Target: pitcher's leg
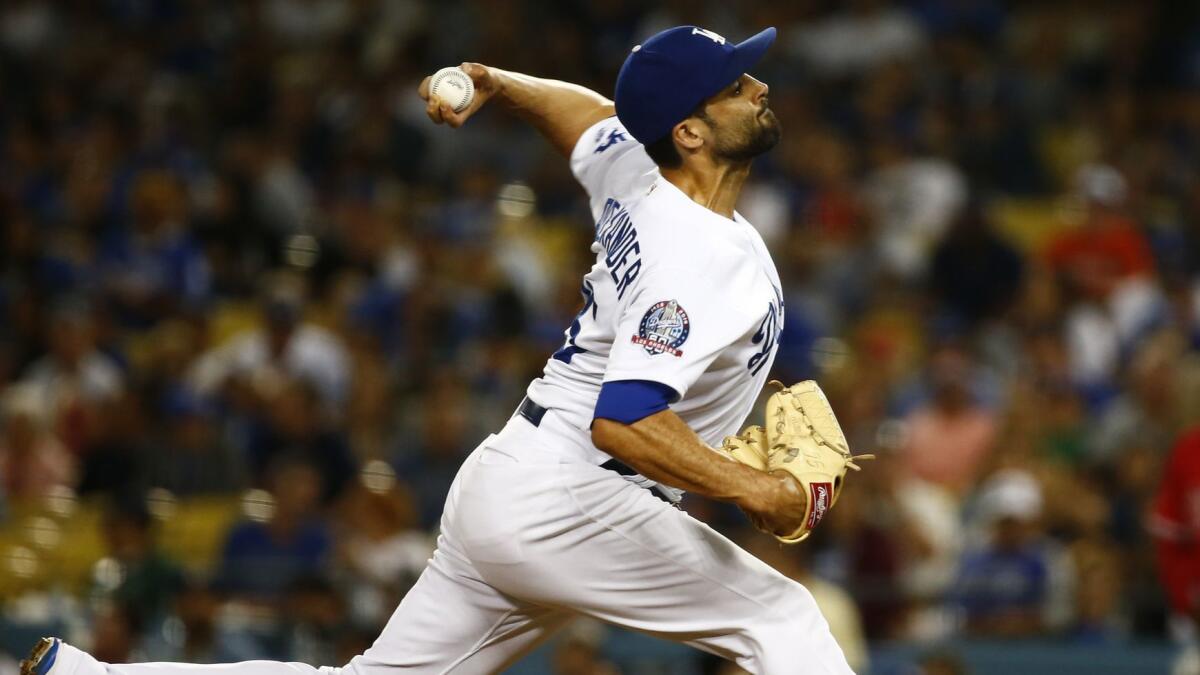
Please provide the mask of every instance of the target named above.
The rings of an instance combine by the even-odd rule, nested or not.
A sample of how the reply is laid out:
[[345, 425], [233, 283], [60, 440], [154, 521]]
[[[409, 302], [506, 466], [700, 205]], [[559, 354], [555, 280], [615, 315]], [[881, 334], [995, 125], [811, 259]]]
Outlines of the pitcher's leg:
[[305, 664], [261, 661], [214, 665], [166, 663], [106, 664], [69, 645], [56, 642], [53, 654], [44, 654], [42, 662], [28, 669], [28, 675], [391, 675], [397, 671], [414, 675], [468, 675], [498, 673], [546, 639], [571, 617], [560, 610], [516, 602], [485, 583], [455, 547], [443, 536], [432, 560], [413, 588], [407, 594], [372, 647], [342, 668], [309, 666]]
[[265, 661], [251, 661], [238, 663], [209, 665], [174, 663], [108, 664], [97, 660], [89, 654], [75, 647], [55, 639], [43, 652], [37, 648], [28, 660], [22, 663], [21, 675], [338, 675], [341, 669], [326, 667], [317, 668], [306, 664]]
[[127, 664], [104, 664], [107, 675], [340, 675], [345, 669], [333, 667], [316, 667], [301, 663], [257, 660], [227, 664], [191, 664], [163, 662], [159, 663]]
[[566, 605], [607, 622], [692, 645], [735, 661], [750, 672], [777, 675], [800, 673], [845, 675], [852, 672], [810, 593], [699, 521], [661, 502], [640, 487], [609, 482], [604, 472], [563, 466], [561, 480], [566, 492], [563, 496], [578, 515], [578, 522], [551, 538], [522, 540], [528, 554], [519, 571], [480, 565], [484, 578], [510, 593], [539, 602]]
[[390, 675], [397, 669], [405, 673], [450, 673], [468, 675], [499, 672], [544, 641], [569, 620], [570, 615], [561, 611], [515, 601], [484, 582], [454, 544], [442, 536], [433, 559], [416, 584], [405, 597], [375, 643], [363, 655], [353, 658], [341, 675]]
[[[797, 582], [787, 578], [707, 526], [678, 511], [671, 510], [667, 517], [676, 519], [682, 526], [667, 537], [684, 537], [683, 543], [659, 540], [649, 531], [631, 533], [612, 528], [610, 537], [597, 538], [605, 547], [612, 546], [629, 560], [610, 572], [606, 584], [591, 584], [586, 593], [584, 611], [606, 621], [681, 642], [730, 659], [752, 673], [763, 675], [845, 675], [853, 673], [810, 592]], [[576, 572], [589, 579], [591, 571], [584, 568]], [[636, 580], [651, 581], [638, 586]]]

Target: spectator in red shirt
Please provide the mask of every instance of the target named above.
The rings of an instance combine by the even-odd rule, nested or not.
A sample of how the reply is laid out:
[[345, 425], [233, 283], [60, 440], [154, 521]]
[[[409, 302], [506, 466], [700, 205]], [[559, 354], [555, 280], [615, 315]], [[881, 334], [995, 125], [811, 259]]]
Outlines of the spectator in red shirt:
[[1123, 211], [1127, 190], [1125, 180], [1117, 170], [1104, 165], [1088, 165], [1080, 169], [1076, 176], [1077, 194], [1085, 201], [1086, 213], [1082, 226], [1062, 232], [1051, 241], [1047, 253], [1050, 264], [1072, 288], [1084, 296], [1099, 300], [1107, 299], [1111, 293], [1122, 281], [1151, 273], [1155, 267], [1147, 238]]
[[1195, 642], [1199, 640], [1196, 625], [1200, 617], [1200, 425], [1184, 433], [1176, 443], [1168, 459], [1163, 480], [1155, 497], [1149, 527], [1157, 545], [1160, 578], [1166, 590], [1172, 615], [1172, 630], [1179, 639]]

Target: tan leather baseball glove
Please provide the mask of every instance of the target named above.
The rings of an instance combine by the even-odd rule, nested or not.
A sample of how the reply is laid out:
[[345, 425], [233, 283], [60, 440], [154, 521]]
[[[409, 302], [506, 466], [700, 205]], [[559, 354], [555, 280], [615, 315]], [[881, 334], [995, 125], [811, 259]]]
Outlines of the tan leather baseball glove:
[[794, 543], [804, 540], [833, 506], [840, 492], [848, 469], [860, 470], [855, 460], [874, 459], [873, 455], [852, 455], [836, 417], [825, 396], [816, 381], [807, 380], [788, 387], [777, 381], [770, 382], [780, 389], [767, 400], [765, 427], [750, 426], [739, 435], [726, 438], [721, 449], [725, 454], [742, 463], [763, 471], [786, 471], [797, 480], [808, 501], [806, 518], [798, 529], [787, 535], [774, 535], [783, 543]]
[[725, 438], [720, 449], [722, 453], [739, 462], [761, 471], [768, 471], [767, 465], [768, 457], [768, 445], [765, 429], [760, 426], [748, 426], [739, 436], [729, 436]]

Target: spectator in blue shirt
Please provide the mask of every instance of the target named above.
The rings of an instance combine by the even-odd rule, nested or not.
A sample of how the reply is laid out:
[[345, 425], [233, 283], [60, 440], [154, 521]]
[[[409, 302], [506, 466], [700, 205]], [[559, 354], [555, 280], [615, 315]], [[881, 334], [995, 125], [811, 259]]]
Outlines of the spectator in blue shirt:
[[1061, 625], [1061, 592], [1071, 587], [1062, 577], [1063, 568], [1057, 551], [1042, 534], [1039, 523], [1042, 507], [1041, 488], [1033, 477], [1023, 471], [1011, 469], [998, 472], [983, 485], [979, 502], [980, 515], [988, 528], [988, 540], [980, 547], [969, 551], [963, 556], [955, 591], [955, 601], [964, 614], [966, 632], [982, 637], [1009, 638], [1039, 636]]
[[166, 172], [151, 171], [138, 176], [132, 189], [131, 206], [132, 227], [115, 230], [103, 241], [99, 262], [105, 288], [124, 323], [133, 326], [145, 327], [179, 309], [195, 309], [209, 299], [212, 283], [209, 265], [202, 249], [192, 236], [186, 197], [183, 187], [177, 178]]
[[260, 519], [247, 521], [233, 527], [226, 540], [218, 577], [219, 588], [239, 599], [268, 604], [280, 600], [291, 584], [306, 576], [318, 575], [323, 571], [332, 550], [332, 537], [327, 525], [317, 514], [322, 485], [320, 474], [312, 464], [295, 459], [283, 458], [272, 468], [270, 481], [273, 502]]

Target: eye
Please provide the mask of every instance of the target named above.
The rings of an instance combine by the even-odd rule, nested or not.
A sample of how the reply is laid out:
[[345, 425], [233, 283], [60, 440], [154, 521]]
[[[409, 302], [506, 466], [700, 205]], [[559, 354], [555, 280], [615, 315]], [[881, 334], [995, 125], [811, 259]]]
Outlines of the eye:
[[742, 92], [742, 85], [739, 79], [739, 81], [735, 83], [733, 94], [736, 96], [740, 95]]

